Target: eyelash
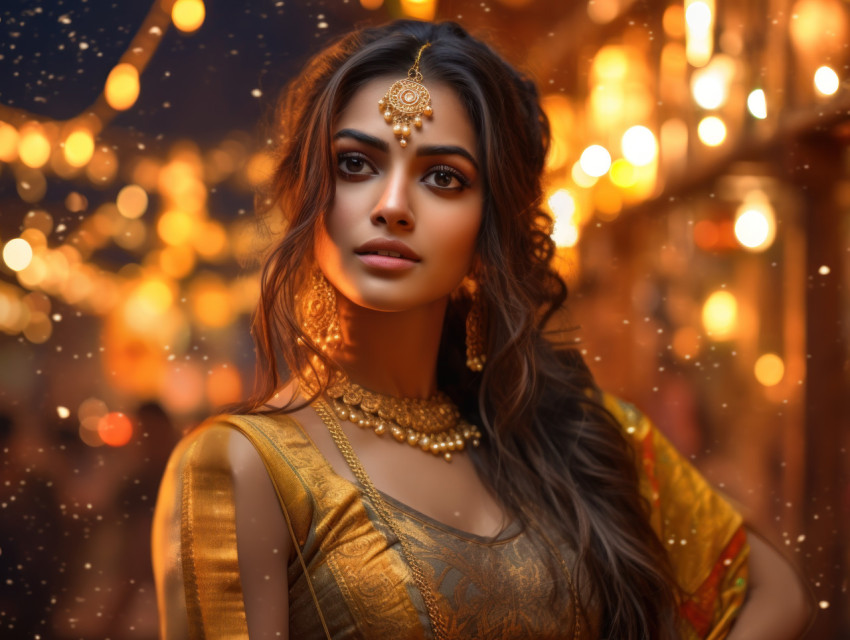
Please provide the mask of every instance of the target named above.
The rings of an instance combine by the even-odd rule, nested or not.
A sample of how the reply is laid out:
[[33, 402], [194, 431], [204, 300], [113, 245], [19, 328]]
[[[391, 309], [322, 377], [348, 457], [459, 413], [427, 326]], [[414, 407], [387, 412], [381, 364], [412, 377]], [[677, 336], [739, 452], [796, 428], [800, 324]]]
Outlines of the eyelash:
[[[458, 193], [470, 187], [471, 184], [468, 178], [458, 170], [448, 165], [442, 164], [429, 168], [424, 177], [426, 178], [437, 173], [445, 173], [458, 181], [461, 186], [453, 187], [441, 187], [435, 184], [429, 183], [424, 183], [429, 187], [442, 192], [451, 192]], [[338, 172], [341, 177], [348, 180], [359, 181], [368, 177], [368, 174], [353, 173], [345, 170], [341, 167], [344, 161], [351, 159], [361, 160], [371, 171], [378, 172], [375, 167], [365, 154], [355, 151], [350, 152], [345, 152], [337, 154]]]

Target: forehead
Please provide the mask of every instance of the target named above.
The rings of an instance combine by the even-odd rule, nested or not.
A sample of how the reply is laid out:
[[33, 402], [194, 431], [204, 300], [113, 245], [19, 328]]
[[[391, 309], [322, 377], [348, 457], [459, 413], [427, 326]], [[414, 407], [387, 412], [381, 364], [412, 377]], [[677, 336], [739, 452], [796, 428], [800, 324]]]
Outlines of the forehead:
[[[414, 129], [409, 139], [407, 149], [415, 148], [419, 144], [447, 144], [464, 146], [471, 154], [476, 155], [477, 145], [477, 137], [467, 113], [455, 92], [449, 85], [441, 82], [430, 83], [426, 80], [421, 83], [427, 88], [430, 94], [433, 113], [431, 117], [422, 116], [423, 125], [421, 129]], [[392, 126], [384, 120], [382, 111], [378, 108], [378, 101], [385, 96], [391, 85], [400, 78], [394, 76], [380, 76], [363, 85], [353, 96], [338, 117], [334, 125], [334, 131], [350, 128], [359, 130], [392, 143], [396, 147], [400, 147], [392, 131]]]

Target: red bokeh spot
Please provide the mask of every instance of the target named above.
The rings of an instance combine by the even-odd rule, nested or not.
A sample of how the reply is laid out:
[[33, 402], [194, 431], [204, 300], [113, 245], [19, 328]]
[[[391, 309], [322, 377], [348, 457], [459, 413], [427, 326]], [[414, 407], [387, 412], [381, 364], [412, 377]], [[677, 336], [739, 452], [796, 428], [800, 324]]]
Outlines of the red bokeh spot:
[[127, 444], [132, 436], [133, 430], [132, 424], [128, 417], [124, 414], [119, 412], [111, 412], [102, 417], [98, 423], [97, 431], [102, 441], [106, 444], [115, 447], [119, 447]]

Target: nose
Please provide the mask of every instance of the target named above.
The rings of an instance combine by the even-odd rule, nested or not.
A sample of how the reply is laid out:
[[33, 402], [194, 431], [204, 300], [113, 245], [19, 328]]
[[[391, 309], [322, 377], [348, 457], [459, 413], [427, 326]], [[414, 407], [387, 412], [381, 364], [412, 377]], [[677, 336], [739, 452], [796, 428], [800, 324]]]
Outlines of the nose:
[[390, 229], [407, 230], [413, 230], [415, 219], [410, 204], [407, 179], [404, 171], [396, 170], [388, 174], [380, 199], [373, 210], [371, 216], [371, 220], [374, 225], [387, 225]]

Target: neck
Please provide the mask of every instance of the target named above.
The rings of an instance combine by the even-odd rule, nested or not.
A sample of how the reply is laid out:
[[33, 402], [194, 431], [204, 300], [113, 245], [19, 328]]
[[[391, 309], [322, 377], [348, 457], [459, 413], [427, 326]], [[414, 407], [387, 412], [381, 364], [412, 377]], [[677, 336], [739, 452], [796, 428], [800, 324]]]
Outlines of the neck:
[[445, 298], [424, 306], [401, 312], [381, 312], [359, 307], [339, 296], [338, 305], [344, 345], [335, 353], [335, 357], [351, 380], [370, 390], [399, 397], [429, 398], [436, 393], [436, 366], [444, 316], [447, 302]]

